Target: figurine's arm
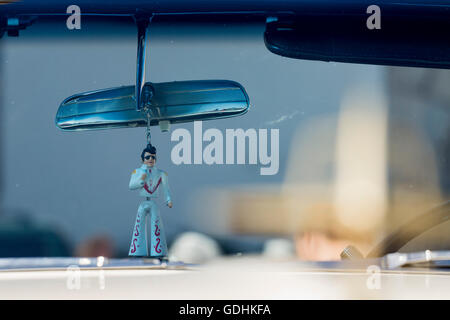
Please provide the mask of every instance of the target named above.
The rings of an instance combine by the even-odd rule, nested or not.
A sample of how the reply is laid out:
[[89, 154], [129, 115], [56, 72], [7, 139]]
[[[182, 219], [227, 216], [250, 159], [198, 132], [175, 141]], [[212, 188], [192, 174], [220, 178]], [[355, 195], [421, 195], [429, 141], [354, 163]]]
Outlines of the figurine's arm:
[[161, 177], [162, 183], [163, 192], [166, 203], [169, 207], [172, 207], [172, 203], [170, 190], [168, 182], [168, 176], [166, 172], [162, 172], [162, 173]]
[[138, 170], [134, 170], [132, 173], [129, 184], [129, 189], [134, 190], [139, 189], [143, 187], [145, 183], [145, 179], [142, 179], [142, 173]]

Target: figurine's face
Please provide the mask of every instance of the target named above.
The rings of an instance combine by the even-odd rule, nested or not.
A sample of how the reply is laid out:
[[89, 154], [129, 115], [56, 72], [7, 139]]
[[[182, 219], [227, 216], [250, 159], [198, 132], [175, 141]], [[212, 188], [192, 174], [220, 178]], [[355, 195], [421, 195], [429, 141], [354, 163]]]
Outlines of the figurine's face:
[[157, 155], [146, 152], [145, 152], [144, 156], [144, 160], [143, 163], [147, 165], [149, 167], [153, 167], [155, 165], [156, 161], [156, 156]]

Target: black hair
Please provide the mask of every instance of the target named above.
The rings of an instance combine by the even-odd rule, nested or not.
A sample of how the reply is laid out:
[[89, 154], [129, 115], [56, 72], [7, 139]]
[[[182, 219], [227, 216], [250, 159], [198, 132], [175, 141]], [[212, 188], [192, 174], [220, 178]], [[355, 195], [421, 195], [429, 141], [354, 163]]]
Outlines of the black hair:
[[142, 161], [144, 161], [144, 156], [146, 152], [150, 153], [151, 154], [155, 154], [156, 156], [156, 148], [149, 143], [143, 151], [142, 150], [141, 157]]

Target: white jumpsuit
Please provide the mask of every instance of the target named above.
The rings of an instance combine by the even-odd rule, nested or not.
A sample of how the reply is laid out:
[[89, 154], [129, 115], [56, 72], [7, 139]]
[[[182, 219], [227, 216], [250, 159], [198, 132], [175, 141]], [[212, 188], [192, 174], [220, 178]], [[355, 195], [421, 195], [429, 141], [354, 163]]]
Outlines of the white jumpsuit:
[[[140, 256], [163, 257], [167, 256], [167, 245], [163, 225], [160, 216], [158, 206], [154, 200], [158, 197], [159, 190], [162, 189], [166, 204], [171, 202], [170, 190], [169, 190], [167, 173], [154, 167], [149, 168], [144, 163], [141, 167], [133, 171], [129, 185], [130, 190], [140, 190], [139, 195], [148, 199], [140, 203], [138, 210], [135, 225], [133, 231], [129, 252], [129, 256]], [[147, 232], [147, 222], [150, 214], [150, 230], [151, 234], [149, 247]], [[147, 177], [144, 181], [140, 178], [147, 173]]]

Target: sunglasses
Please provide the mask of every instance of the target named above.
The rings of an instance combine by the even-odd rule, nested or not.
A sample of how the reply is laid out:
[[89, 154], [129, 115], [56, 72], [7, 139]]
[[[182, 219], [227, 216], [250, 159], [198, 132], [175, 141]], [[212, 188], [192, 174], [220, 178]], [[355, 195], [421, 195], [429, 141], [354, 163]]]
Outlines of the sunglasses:
[[152, 155], [149, 155], [144, 157], [145, 160], [149, 160], [151, 158], [154, 160], [156, 160], [156, 156]]

